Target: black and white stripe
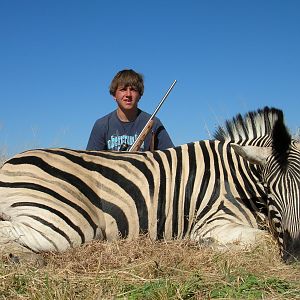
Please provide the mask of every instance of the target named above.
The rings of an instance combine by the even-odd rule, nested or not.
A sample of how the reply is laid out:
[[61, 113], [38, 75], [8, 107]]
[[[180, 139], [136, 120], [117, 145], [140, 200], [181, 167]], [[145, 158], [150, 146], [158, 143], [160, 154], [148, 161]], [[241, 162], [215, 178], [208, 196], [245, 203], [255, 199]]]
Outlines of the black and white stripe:
[[[45, 149], [31, 150], [17, 155], [3, 164], [0, 174], [0, 236], [10, 237], [33, 251], [62, 251], [70, 247], [74, 247], [93, 239], [135, 238], [142, 233], [147, 233], [154, 239], [190, 238], [195, 240], [212, 239], [222, 243], [236, 242], [247, 243], [253, 242], [262, 232], [259, 228], [259, 221], [268, 218], [281, 246], [283, 255], [299, 255], [299, 161], [299, 143], [290, 140], [283, 124], [282, 111], [266, 108], [255, 112], [248, 113], [245, 117], [238, 116], [217, 131], [215, 140], [206, 140], [187, 144], [162, 151], [140, 153], [97, 151], [79, 151], [67, 149]], [[287, 143], [283, 148], [281, 142]]]

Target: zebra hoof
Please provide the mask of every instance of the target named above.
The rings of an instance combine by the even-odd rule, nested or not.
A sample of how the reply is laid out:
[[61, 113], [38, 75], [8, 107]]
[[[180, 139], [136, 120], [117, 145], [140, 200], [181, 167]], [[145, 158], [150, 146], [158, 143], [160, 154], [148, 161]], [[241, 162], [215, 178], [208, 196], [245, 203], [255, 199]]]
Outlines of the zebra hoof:
[[46, 266], [46, 262], [44, 258], [41, 255], [33, 253], [22, 253], [18, 255], [11, 253], [8, 256], [8, 260], [10, 263], [17, 264], [24, 264], [33, 266], [37, 268], [40, 268]]
[[214, 247], [218, 244], [216, 240], [215, 239], [211, 237], [206, 237], [208, 238], [202, 238], [199, 240], [199, 244], [207, 247]]
[[9, 258], [11, 262], [16, 264], [20, 263], [19, 257], [11, 253], [9, 254]]

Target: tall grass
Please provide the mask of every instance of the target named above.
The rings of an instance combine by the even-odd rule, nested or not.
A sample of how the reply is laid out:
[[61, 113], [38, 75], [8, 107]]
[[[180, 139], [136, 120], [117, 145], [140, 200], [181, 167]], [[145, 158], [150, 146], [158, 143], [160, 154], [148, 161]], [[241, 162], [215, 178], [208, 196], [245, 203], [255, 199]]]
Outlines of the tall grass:
[[6, 150], [0, 149], [0, 167], [1, 167], [3, 163], [7, 160], [8, 156]]

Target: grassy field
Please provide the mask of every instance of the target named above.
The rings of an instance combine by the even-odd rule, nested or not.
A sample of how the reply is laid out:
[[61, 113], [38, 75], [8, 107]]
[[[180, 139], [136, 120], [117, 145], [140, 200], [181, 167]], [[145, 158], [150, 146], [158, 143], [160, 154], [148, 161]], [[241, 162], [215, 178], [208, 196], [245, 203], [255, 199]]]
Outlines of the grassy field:
[[285, 265], [280, 259], [277, 246], [270, 237], [267, 241], [253, 247], [241, 250], [228, 249], [221, 252], [189, 241], [152, 241], [147, 237], [142, 237], [134, 241], [121, 240], [116, 242], [106, 242], [94, 241], [83, 246], [60, 254], [50, 253], [43, 254], [46, 265], [38, 268], [27, 264], [13, 264], [3, 257], [0, 267], [0, 299], [171, 299], [300, 299], [300, 264]]

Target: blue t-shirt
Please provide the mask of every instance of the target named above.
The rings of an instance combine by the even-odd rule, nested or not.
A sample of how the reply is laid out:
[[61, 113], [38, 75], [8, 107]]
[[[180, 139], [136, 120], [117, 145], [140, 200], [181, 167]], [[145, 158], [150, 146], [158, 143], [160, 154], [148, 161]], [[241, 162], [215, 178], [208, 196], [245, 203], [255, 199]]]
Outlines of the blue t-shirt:
[[[119, 150], [122, 144], [132, 145], [152, 115], [140, 110], [139, 109], [137, 117], [133, 122], [123, 122], [118, 118], [116, 110], [97, 120], [94, 125], [87, 146], [87, 150]], [[146, 151], [150, 150], [152, 135], [154, 132], [154, 150], [163, 150], [174, 146], [166, 130], [160, 120], [155, 117], [153, 126], [151, 131], [149, 132], [141, 146], [140, 151]]]

